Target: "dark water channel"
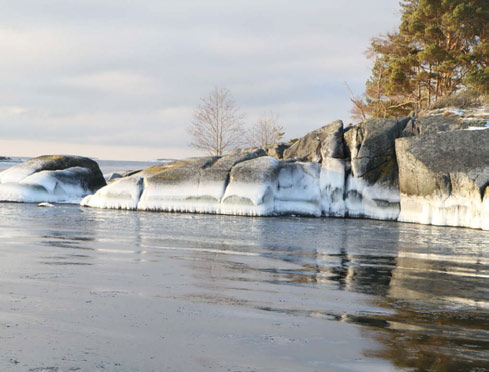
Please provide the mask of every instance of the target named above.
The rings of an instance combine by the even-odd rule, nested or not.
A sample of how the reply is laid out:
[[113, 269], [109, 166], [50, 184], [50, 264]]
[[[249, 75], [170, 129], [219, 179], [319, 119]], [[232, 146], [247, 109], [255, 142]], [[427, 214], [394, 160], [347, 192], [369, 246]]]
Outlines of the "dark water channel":
[[26, 204], [0, 204], [0, 371], [29, 371], [111, 370], [118, 371], [189, 371], [207, 370], [242, 371], [489, 371], [489, 232], [475, 230], [360, 220], [297, 218], [250, 218], [222, 216], [133, 212], [88, 209], [67, 205], [44, 208]]

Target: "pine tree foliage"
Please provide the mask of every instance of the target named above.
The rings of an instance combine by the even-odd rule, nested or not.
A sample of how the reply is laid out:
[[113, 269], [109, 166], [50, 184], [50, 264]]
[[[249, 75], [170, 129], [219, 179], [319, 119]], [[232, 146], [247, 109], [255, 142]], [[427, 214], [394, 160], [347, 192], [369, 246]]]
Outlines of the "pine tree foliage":
[[371, 117], [381, 117], [405, 115], [413, 110], [421, 110], [431, 106], [442, 97], [451, 95], [463, 89], [471, 89], [483, 95], [489, 93], [489, 0], [405, 0], [400, 2], [401, 10], [401, 23], [397, 32], [373, 39], [367, 55], [374, 61], [371, 76], [367, 82], [362, 109]]

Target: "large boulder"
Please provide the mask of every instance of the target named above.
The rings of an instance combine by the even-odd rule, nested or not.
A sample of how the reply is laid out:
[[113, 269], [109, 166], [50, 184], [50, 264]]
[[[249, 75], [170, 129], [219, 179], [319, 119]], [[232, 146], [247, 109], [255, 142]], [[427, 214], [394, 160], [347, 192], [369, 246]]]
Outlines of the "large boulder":
[[401, 138], [396, 141], [396, 151], [399, 168], [399, 178], [401, 197], [401, 212], [399, 217], [400, 221], [440, 225], [460, 226], [489, 229], [489, 204], [487, 195], [489, 182], [489, 129], [477, 131], [463, 130], [443, 132], [420, 137]]
[[327, 216], [334, 216], [341, 217], [345, 215], [345, 211], [344, 198], [347, 150], [345, 146], [344, 137], [344, 129], [342, 120], [337, 120], [319, 129], [309, 133], [300, 139], [288, 149], [284, 151], [283, 159], [296, 159], [313, 162], [322, 164], [319, 170], [319, 182], [321, 213]]
[[345, 202], [348, 215], [354, 217], [364, 217], [380, 219], [397, 219], [399, 212], [399, 203], [400, 199], [398, 181], [398, 170], [395, 153], [395, 140], [401, 136], [410, 118], [401, 119], [371, 119], [356, 126], [347, 131], [344, 136], [350, 153], [351, 165], [351, 172], [348, 177], [347, 181]]
[[341, 119], [333, 122], [307, 134], [283, 152], [283, 160], [292, 159], [298, 159], [306, 161], [318, 162], [322, 162], [325, 157], [340, 158], [344, 158], [343, 125]]
[[272, 157], [266, 156], [242, 162], [233, 167], [230, 173], [229, 184], [226, 189], [223, 198], [220, 213], [227, 214], [262, 216], [274, 214], [274, 196], [276, 192], [278, 184], [278, 174], [280, 169], [280, 165], [279, 161]]
[[88, 158], [76, 156], [60, 155], [49, 155], [35, 158], [12, 167], [0, 173], [0, 201], [33, 202], [77, 202], [85, 196], [95, 192], [106, 184], [105, 180], [96, 162]]

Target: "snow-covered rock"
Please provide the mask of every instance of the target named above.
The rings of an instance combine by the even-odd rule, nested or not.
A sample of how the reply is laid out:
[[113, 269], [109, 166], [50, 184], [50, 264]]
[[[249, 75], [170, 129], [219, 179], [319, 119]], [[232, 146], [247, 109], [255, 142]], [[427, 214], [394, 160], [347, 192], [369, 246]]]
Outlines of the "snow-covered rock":
[[85, 196], [94, 192], [106, 184], [97, 163], [90, 159], [76, 156], [52, 155], [38, 157], [12, 167], [0, 173], [0, 201], [25, 202], [72, 202], [77, 203]]

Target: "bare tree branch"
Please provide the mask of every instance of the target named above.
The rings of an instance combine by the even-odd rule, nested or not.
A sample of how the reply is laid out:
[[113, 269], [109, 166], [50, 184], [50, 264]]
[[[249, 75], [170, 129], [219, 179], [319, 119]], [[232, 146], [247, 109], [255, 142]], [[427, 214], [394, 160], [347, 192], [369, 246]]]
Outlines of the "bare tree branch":
[[283, 126], [280, 125], [278, 121], [278, 116], [272, 112], [270, 112], [262, 115], [262, 116], [258, 121], [246, 134], [246, 143], [251, 147], [256, 147], [263, 148], [269, 145], [274, 145], [278, 143], [282, 138], [284, 134], [283, 130]]
[[366, 105], [361, 97], [355, 97], [347, 82], [344, 82], [344, 83], [346, 87], [349, 92], [351, 102], [354, 104], [354, 108], [351, 110], [352, 116], [355, 119], [361, 119], [361, 121], [365, 121], [367, 119], [366, 110], [365, 112]]
[[228, 150], [235, 148], [242, 144], [243, 134], [243, 120], [244, 116], [236, 105], [234, 100], [229, 90], [225, 88], [215, 87], [208, 96], [201, 99], [201, 104], [195, 109], [193, 121], [186, 131], [192, 136], [191, 146], [212, 155], [221, 155]]

